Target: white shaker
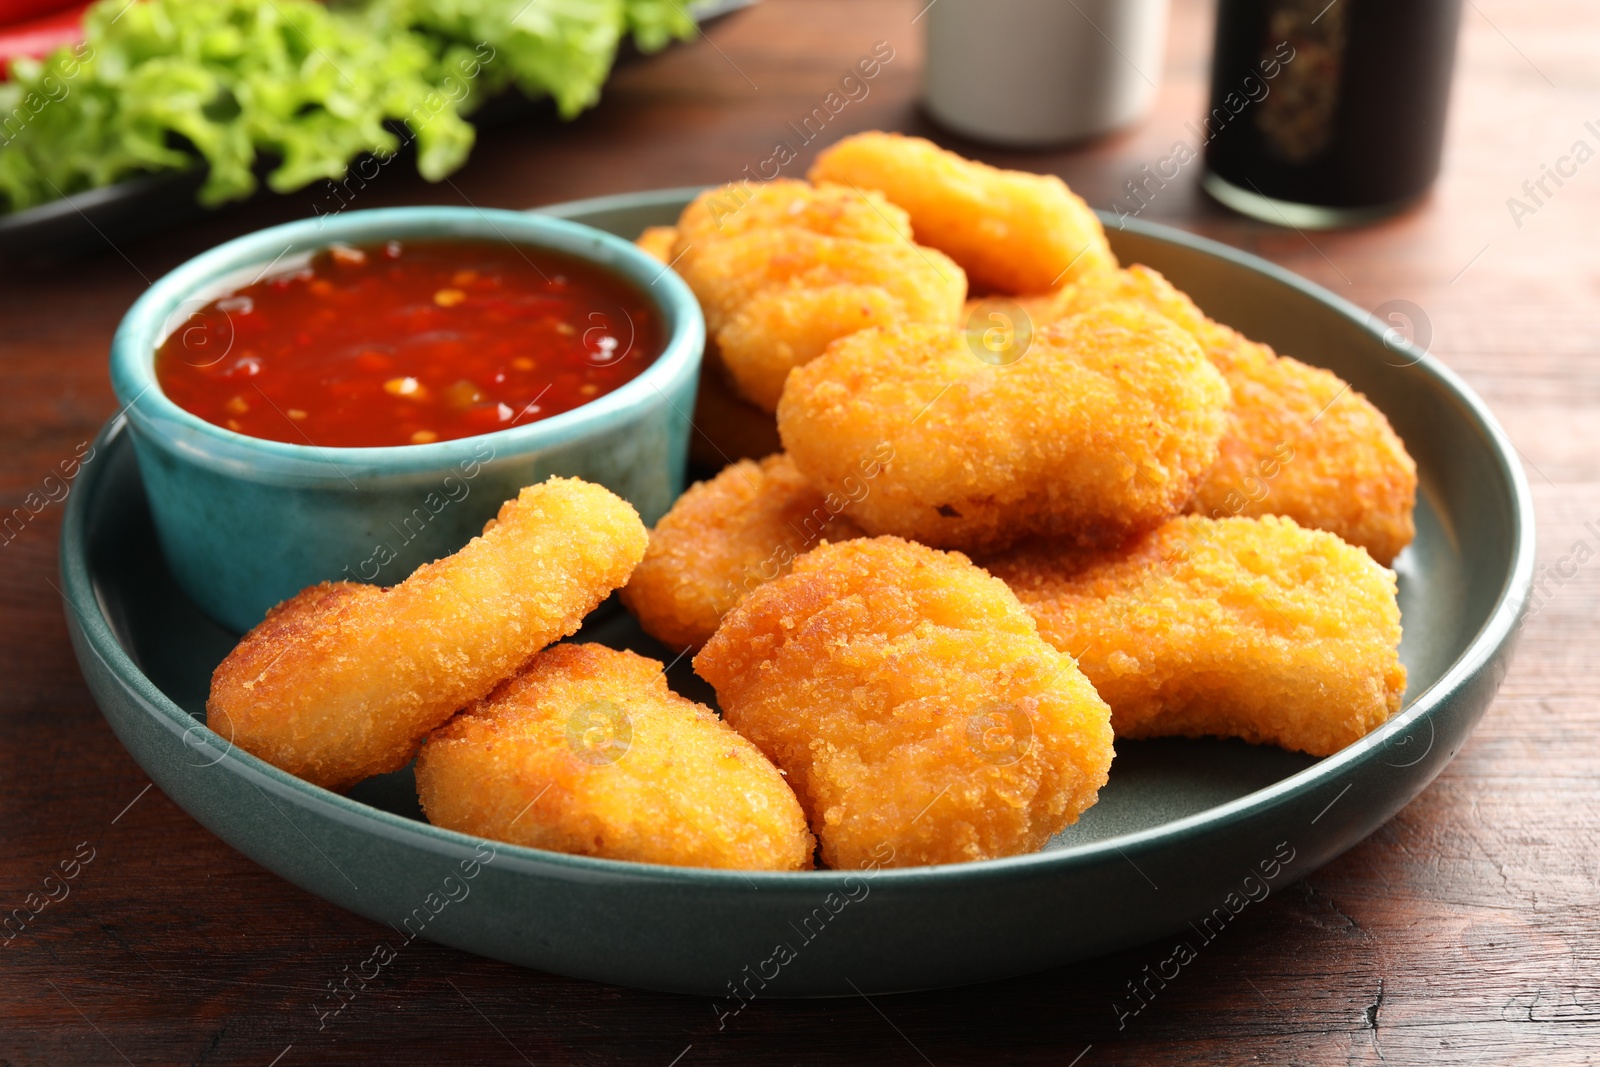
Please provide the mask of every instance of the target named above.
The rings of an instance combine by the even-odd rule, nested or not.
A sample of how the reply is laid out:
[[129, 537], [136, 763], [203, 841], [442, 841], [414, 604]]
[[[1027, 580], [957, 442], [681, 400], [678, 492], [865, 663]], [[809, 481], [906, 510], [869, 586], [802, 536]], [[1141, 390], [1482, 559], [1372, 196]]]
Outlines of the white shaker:
[[1114, 130], [1139, 119], [1154, 100], [1162, 69], [1169, 0], [936, 0], [917, 18], [926, 24], [925, 106], [932, 117], [951, 130], [977, 140], [1003, 145], [1032, 146], [1074, 141]]

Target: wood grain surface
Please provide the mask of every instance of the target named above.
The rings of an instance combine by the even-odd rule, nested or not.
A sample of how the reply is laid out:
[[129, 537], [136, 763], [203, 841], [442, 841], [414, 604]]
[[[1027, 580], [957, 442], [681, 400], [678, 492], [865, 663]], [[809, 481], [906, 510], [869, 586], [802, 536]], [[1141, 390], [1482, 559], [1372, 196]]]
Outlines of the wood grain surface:
[[[540, 974], [419, 942], [323, 1030], [313, 1005], [384, 930], [286, 884], [221, 843], [155, 790], [111, 734], [78, 675], [54, 584], [61, 505], [52, 502], [0, 550], [0, 910], [20, 906], [63, 861], [76, 865], [69, 892], [0, 946], [0, 1061], [8, 1064], [623, 1063], [686, 1067], [709, 1063], [1046, 1064], [1580, 1063], [1600, 1061], [1600, 653], [1600, 562], [1562, 565], [1488, 716], [1443, 776], [1377, 834], [1308, 879], [1258, 905], [1120, 1030], [1111, 1005], [1162, 944], [997, 984], [926, 994], [804, 1002], [755, 1002], [720, 1032], [708, 1000], [603, 986]], [[1587, 162], [1531, 215], [1514, 220], [1505, 201], [1600, 126], [1600, 16], [1583, 0], [1470, 0], [1465, 11], [1444, 175], [1428, 200], [1404, 216], [1357, 231], [1306, 235], [1233, 217], [1200, 194], [1190, 165], [1141, 214], [1263, 254], [1369, 309], [1401, 299], [1419, 308], [1417, 336], [1486, 398], [1521, 451], [1535, 492], [1541, 564], [1557, 566], [1600, 516], [1600, 161]], [[598, 108], [568, 125], [544, 114], [487, 132], [464, 171], [433, 186], [394, 166], [358, 194], [357, 207], [433, 202], [515, 207], [643, 188], [729, 180], [756, 163], [880, 40], [895, 50], [867, 97], [838, 114], [827, 136], [875, 127], [919, 132], [989, 161], [1060, 174], [1096, 207], [1111, 207], [1140, 167], [1166, 156], [1204, 106], [1212, 6], [1178, 0], [1156, 112], [1135, 130], [1067, 151], [1002, 153], [941, 134], [918, 110], [922, 0], [767, 0], [693, 43], [619, 71]], [[106, 373], [107, 346], [120, 315], [151, 280], [218, 241], [310, 212], [324, 192], [259, 201], [61, 266], [4, 269], [0, 298], [0, 500], [9, 512], [87, 441], [115, 408]]]

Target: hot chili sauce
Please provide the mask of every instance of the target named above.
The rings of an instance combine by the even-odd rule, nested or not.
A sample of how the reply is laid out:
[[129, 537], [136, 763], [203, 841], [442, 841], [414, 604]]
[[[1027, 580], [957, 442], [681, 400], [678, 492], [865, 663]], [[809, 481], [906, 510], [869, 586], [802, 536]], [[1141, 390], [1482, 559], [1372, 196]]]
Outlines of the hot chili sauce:
[[158, 349], [155, 364], [159, 385], [176, 405], [208, 421], [254, 438], [335, 447], [422, 444], [471, 436], [543, 419], [579, 406], [635, 378], [662, 350], [661, 328], [650, 302], [628, 282], [582, 261], [543, 249], [485, 240], [439, 239], [356, 247], [334, 245], [304, 263], [211, 300], [176, 328]]

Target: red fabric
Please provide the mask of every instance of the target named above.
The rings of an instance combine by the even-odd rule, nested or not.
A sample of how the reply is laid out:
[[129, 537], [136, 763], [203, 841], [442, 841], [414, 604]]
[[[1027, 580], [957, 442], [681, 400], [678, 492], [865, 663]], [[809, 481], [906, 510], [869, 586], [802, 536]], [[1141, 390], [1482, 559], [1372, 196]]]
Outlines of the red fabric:
[[40, 58], [62, 45], [74, 43], [82, 39], [82, 16], [89, 4], [80, 0], [9, 0], [0, 0], [0, 79], [6, 78], [11, 59], [24, 56]]
[[0, 30], [8, 31], [22, 24], [31, 22], [72, 9], [80, 11], [84, 5], [82, 0], [0, 0]]

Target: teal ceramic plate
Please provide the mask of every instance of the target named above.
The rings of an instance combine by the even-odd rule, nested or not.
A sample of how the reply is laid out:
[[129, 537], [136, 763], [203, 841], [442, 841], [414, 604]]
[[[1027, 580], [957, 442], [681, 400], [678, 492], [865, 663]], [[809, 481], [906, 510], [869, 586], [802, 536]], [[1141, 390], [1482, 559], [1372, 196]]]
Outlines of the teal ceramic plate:
[[[721, 872], [619, 863], [483, 843], [420, 821], [409, 771], [366, 782], [347, 798], [304, 783], [236, 749], [202, 725], [209, 674], [235, 640], [180, 595], [163, 566], [123, 423], [107, 425], [68, 505], [61, 550], [67, 613], [82, 671], [113, 729], [159, 787], [210, 830], [280, 876], [352, 911], [415, 936], [543, 970], [629, 985], [718, 996], [733, 1011], [742, 997], [870, 993], [954, 985], [1023, 973], [1150, 940], [1194, 924], [1199, 932], [1248, 918], [1247, 902], [1309, 873], [1373, 831], [1418, 793], [1459, 749], [1503, 678], [1530, 584], [1534, 536], [1529, 494], [1511, 447], [1480, 401], [1444, 366], [1383, 334], [1366, 313], [1261, 260], [1180, 232], [1134, 221], [1119, 231], [1108, 221], [1117, 255], [1158, 268], [1216, 318], [1349, 380], [1386, 412], [1419, 464], [1418, 540], [1397, 562], [1410, 683], [1405, 711], [1359, 743], [1323, 760], [1225, 741], [1122, 742], [1100, 803], [1040, 854], [956, 866], [794, 874]], [[547, 211], [631, 237], [647, 224], [671, 223], [692, 190], [678, 190], [563, 205]], [[616, 610], [596, 616], [582, 636], [671, 657]], [[708, 696], [679, 663], [673, 679], [698, 699]]]

